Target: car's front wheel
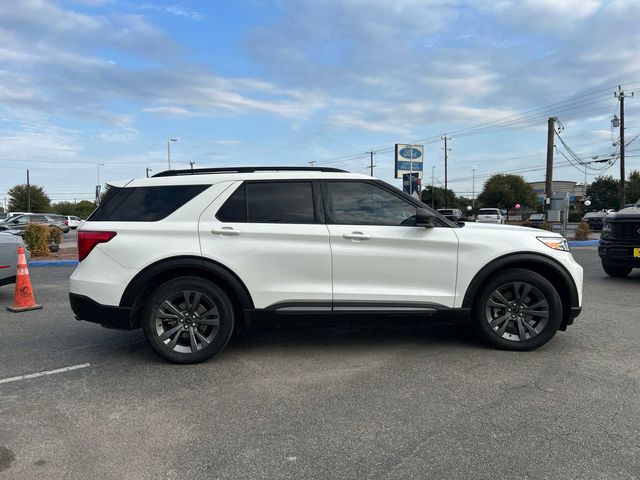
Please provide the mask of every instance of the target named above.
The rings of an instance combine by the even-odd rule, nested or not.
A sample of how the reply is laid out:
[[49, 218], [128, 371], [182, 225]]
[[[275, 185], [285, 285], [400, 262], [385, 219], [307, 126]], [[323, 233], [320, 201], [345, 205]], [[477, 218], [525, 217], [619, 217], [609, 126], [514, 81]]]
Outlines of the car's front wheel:
[[524, 351], [537, 348], [545, 344], [555, 335], [562, 321], [562, 302], [554, 286], [540, 274], [526, 269], [511, 269], [499, 273], [488, 280], [476, 300], [473, 314], [475, 328], [482, 338], [491, 344], [503, 349]]
[[174, 363], [196, 363], [201, 362], [220, 352], [226, 345], [230, 338], [234, 327], [234, 314], [231, 302], [225, 292], [216, 285], [200, 277], [182, 277], [166, 282], [155, 289], [147, 301], [143, 312], [142, 325], [144, 333], [151, 346], [160, 356]]

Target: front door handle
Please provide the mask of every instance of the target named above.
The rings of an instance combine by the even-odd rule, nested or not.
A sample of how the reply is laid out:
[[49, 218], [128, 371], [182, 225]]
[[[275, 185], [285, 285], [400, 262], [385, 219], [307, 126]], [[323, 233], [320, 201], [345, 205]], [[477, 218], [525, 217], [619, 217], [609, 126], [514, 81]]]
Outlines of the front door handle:
[[211, 233], [219, 235], [231, 236], [235, 236], [240, 234], [240, 231], [235, 229], [232, 227], [225, 226], [227, 227], [216, 228], [212, 229]]
[[362, 232], [357, 231], [349, 233], [345, 233], [343, 234], [343, 238], [351, 240], [368, 240], [372, 237], [371, 236]]

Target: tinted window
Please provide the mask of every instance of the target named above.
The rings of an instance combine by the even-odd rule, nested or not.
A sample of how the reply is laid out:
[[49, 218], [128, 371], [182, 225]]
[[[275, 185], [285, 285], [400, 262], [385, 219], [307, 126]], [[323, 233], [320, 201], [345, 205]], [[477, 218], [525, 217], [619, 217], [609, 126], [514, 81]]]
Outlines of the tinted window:
[[169, 215], [209, 187], [211, 185], [176, 185], [172, 186], [142, 187], [119, 188], [110, 187], [100, 205], [89, 218], [90, 221], [132, 221], [147, 222], [160, 220]]
[[367, 225], [387, 225], [391, 226], [406, 225], [415, 225], [416, 206], [402, 199], [388, 191], [372, 183], [358, 182], [329, 182], [328, 187], [333, 211], [334, 221], [338, 224]]
[[255, 223], [315, 223], [312, 187], [311, 182], [257, 182], [246, 184], [247, 210], [248, 222]]
[[241, 184], [235, 191], [226, 201], [218, 211], [216, 217], [223, 222], [246, 222], [247, 216], [247, 210], [245, 190], [245, 184]]

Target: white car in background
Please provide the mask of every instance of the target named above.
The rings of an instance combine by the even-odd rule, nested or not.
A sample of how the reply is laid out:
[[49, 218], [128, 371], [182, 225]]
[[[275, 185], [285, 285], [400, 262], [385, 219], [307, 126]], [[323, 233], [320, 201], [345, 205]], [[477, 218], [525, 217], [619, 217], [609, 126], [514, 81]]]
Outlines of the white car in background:
[[77, 229], [80, 224], [82, 223], [82, 219], [76, 216], [71, 216], [63, 215], [64, 220], [67, 225], [72, 229]]
[[501, 213], [500, 209], [496, 208], [483, 208], [478, 211], [478, 214], [476, 218], [476, 222], [483, 223], [489, 223], [504, 224], [505, 218]]

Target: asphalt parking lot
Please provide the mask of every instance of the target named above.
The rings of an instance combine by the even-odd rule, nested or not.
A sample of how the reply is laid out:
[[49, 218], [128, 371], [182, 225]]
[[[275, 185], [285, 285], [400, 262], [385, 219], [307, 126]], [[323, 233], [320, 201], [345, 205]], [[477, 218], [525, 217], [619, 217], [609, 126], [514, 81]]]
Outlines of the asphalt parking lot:
[[78, 369], [0, 384], [0, 479], [160, 479], [389, 478], [506, 478], [625, 479], [640, 478], [640, 270], [625, 280], [606, 277], [600, 267], [595, 248], [574, 249], [575, 258], [586, 268], [584, 312], [566, 332], [560, 332], [547, 346], [530, 353], [499, 352], [476, 341], [470, 329], [444, 325], [416, 328], [355, 328], [261, 331], [233, 340], [220, 356], [202, 365], [178, 366], [162, 362], [146, 344], [140, 331], [121, 332], [74, 320], [67, 302], [67, 280], [72, 267], [31, 268], [36, 298], [45, 309], [14, 315], [5, 310], [14, 295], [11, 287], [0, 288], [0, 379], [80, 365]]

